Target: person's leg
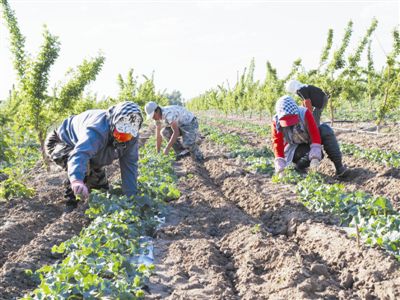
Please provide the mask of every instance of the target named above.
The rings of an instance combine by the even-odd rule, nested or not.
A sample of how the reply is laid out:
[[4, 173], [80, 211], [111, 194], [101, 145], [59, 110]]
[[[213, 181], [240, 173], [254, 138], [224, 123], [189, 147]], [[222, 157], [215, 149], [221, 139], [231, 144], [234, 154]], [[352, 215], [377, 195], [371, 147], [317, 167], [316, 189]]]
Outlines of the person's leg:
[[65, 202], [67, 209], [68, 210], [70, 211], [76, 208], [78, 204], [78, 202], [71, 187], [71, 185], [68, 177], [64, 180], [63, 184], [64, 188], [64, 195]]
[[[72, 148], [66, 144], [60, 139], [55, 130], [47, 136], [45, 143], [45, 151], [50, 160], [67, 171], [67, 163], [69, 154]], [[68, 176], [63, 182], [64, 192], [63, 196], [68, 210], [71, 210], [77, 207], [77, 201], [70, 184]]]
[[329, 159], [333, 162], [336, 170], [336, 175], [340, 177], [346, 175], [348, 169], [343, 165], [342, 160], [342, 154], [334, 132], [330, 126], [326, 124], [319, 125], [319, 128], [322, 142], [324, 149], [327, 154]]
[[204, 158], [196, 142], [197, 141], [198, 131], [198, 123], [196, 118], [194, 118], [192, 122], [190, 124], [186, 125], [180, 127], [181, 133], [182, 133], [183, 147], [189, 150], [194, 159], [198, 161], [202, 161]]
[[306, 170], [310, 165], [310, 161], [308, 155], [309, 157], [310, 145], [308, 144], [302, 144], [298, 145], [294, 154], [293, 161], [296, 170], [302, 173], [304, 173]]
[[317, 125], [320, 126], [320, 122], [321, 116], [323, 111], [327, 105], [328, 100], [328, 96], [326, 94], [323, 99], [323, 103], [321, 108], [314, 108], [313, 113], [313, 115]]
[[318, 127], [319, 125], [320, 127], [320, 120], [322, 112], [322, 109], [318, 108], [314, 108], [313, 110], [313, 114], [315, 121]]
[[84, 181], [87, 186], [89, 190], [92, 189], [103, 189], [108, 190], [109, 188], [109, 184], [105, 169], [105, 167], [90, 167], [89, 170], [88, 175], [86, 176]]
[[[171, 127], [166, 127], [162, 129], [161, 132], [162, 137], [163, 137], [168, 143], [171, 138], [173, 134], [173, 131]], [[183, 151], [183, 147], [178, 138], [177, 141], [174, 143], [173, 148], [176, 155]]]

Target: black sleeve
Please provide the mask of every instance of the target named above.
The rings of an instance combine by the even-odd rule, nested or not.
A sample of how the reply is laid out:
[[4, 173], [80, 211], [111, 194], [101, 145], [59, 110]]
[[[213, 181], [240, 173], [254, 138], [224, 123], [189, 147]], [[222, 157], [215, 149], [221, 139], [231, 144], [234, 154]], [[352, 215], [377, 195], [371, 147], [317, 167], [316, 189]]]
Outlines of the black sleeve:
[[297, 92], [298, 96], [300, 96], [303, 100], [308, 99], [310, 99], [311, 95], [309, 86], [307, 86], [300, 88]]

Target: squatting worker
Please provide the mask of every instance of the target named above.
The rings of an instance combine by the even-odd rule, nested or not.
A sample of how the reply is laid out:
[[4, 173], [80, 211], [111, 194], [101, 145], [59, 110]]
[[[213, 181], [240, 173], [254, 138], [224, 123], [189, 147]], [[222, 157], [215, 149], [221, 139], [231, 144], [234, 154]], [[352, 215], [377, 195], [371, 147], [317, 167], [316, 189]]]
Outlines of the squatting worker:
[[73, 210], [77, 205], [76, 195], [87, 198], [91, 189], [109, 188], [104, 166], [111, 164], [115, 159], [119, 159], [123, 193], [129, 197], [136, 194], [137, 190], [138, 162], [138, 144], [139, 132], [143, 119], [139, 108], [134, 102], [123, 102], [111, 107], [107, 110], [94, 109], [72, 116], [64, 120], [59, 128], [48, 135], [45, 146], [46, 152], [50, 159], [67, 170], [68, 178], [65, 182], [65, 195], [67, 207]]
[[[195, 160], [200, 162], [203, 160], [203, 156], [196, 142], [198, 135], [198, 122], [196, 117], [190, 112], [183, 107], [178, 105], [173, 105], [161, 107], [156, 102], [148, 102], [145, 107], [145, 110], [147, 115], [147, 119], [153, 119], [156, 123], [156, 148], [157, 152], [160, 152], [162, 143], [162, 137], [168, 141], [168, 143], [163, 152], [167, 156], [171, 148], [173, 148], [178, 158], [190, 153]], [[183, 138], [181, 143], [179, 139], [180, 135]]]
[[286, 85], [286, 89], [288, 93], [296, 94], [303, 99], [303, 106], [310, 110], [313, 115], [316, 123], [319, 127], [320, 121], [321, 115], [327, 104], [329, 98], [325, 92], [321, 89], [315, 86], [311, 85], [307, 85], [300, 82], [296, 80], [289, 80]]
[[336, 171], [336, 176], [341, 177], [346, 176], [348, 169], [342, 164], [342, 155], [337, 140], [333, 131], [329, 125], [325, 124], [318, 126], [315, 121], [313, 116], [307, 108], [298, 106], [290, 96], [286, 95], [278, 99], [275, 107], [276, 113], [272, 122], [272, 134], [273, 148], [275, 156], [275, 170], [278, 174], [282, 172], [286, 166], [292, 162], [294, 163], [298, 171], [303, 172], [310, 166], [310, 162], [317, 166], [322, 157], [322, 145], [328, 157], [334, 164]]

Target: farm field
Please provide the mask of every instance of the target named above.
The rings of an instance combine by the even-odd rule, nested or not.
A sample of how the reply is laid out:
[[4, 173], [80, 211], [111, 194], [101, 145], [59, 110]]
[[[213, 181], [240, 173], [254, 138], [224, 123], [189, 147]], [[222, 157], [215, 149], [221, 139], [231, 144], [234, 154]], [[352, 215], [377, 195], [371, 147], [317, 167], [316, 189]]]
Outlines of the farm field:
[[[150, 298], [159, 299], [166, 297], [200, 298], [208, 296], [215, 299], [291, 298], [325, 298], [330, 299], [369, 298], [373, 297], [395, 299], [399, 294], [399, 264], [394, 257], [376, 248], [367, 247], [363, 242], [358, 243], [356, 237], [350, 238], [344, 229], [340, 228], [337, 215], [309, 210], [300, 202], [292, 185], [272, 183], [271, 176], [247, 170], [249, 165], [237, 158], [232, 158], [226, 145], [215, 143], [205, 135], [202, 148], [207, 157], [203, 167], [188, 160], [177, 163], [177, 170], [180, 175], [179, 186], [182, 192], [181, 198], [171, 204], [171, 215], [159, 233], [156, 242], [156, 274], [151, 280], [150, 291], [156, 293]], [[240, 127], [236, 128], [218, 124], [214, 120], [205, 123], [229, 134], [238, 134], [240, 138], [253, 141], [252, 147], [257, 148], [267, 145], [264, 139]], [[399, 187], [398, 179], [387, 175], [390, 185]], [[350, 189], [369, 190], [366, 185], [347, 186]], [[365, 172], [375, 172], [376, 165], [367, 166], [363, 165]], [[324, 165], [322, 173], [329, 173], [329, 167]], [[394, 205], [397, 199], [389, 197]], [[351, 156], [345, 161], [351, 163]], [[356, 172], [354, 176], [363, 177]]]
[[0, 300], [26, 300], [249, 299], [328, 299], [391, 300], [400, 299], [400, 31], [398, 21], [399, 1], [320, 1], [316, 4], [309, 1], [206, 1], [27, 1], [0, 0], [0, 277]]
[[[358, 238], [350, 224], [341, 225], [341, 215], [332, 212], [310, 208], [303, 204], [294, 184], [275, 181], [272, 176], [272, 168], [259, 168], [259, 162], [248, 157], [268, 157], [270, 144], [266, 126], [249, 122], [235, 121], [235, 127], [230, 119], [202, 118], [201, 132], [202, 136], [201, 147], [206, 159], [202, 165], [187, 157], [173, 164], [181, 197], [168, 203], [163, 213], [167, 220], [154, 234], [154, 273], [143, 282], [144, 297], [151, 299], [199, 298], [228, 299], [280, 298], [331, 299], [367, 298], [396, 299], [400, 294], [400, 265], [395, 255], [399, 256], [399, 251], [387, 251], [384, 245], [369, 246], [362, 236]], [[51, 248], [77, 234], [91, 220], [84, 214], [87, 204], [70, 214], [63, 213], [60, 203], [51, 199], [61, 199], [62, 195], [41, 182], [41, 188], [35, 201], [25, 201], [5, 203], [1, 218], [7, 221], [1, 226], [2, 246], [1, 285], [4, 299], [20, 296], [35, 288], [37, 283], [25, 273], [25, 269], [34, 269], [59, 261], [61, 256], [56, 253], [51, 254]], [[393, 191], [399, 189], [399, 179], [390, 166], [345, 154], [345, 161], [352, 169], [352, 180], [342, 182], [346, 193], [357, 190], [384, 197], [392, 204], [394, 211], [387, 215], [398, 216], [398, 199]], [[320, 170], [327, 184], [338, 184], [332, 176], [332, 167], [325, 161]], [[60, 175], [53, 174], [49, 181], [61, 180]], [[399, 247], [400, 241], [398, 236], [391, 244]], [[218, 141], [218, 134], [223, 134], [226, 140]], [[143, 135], [143, 144], [149, 134], [147, 130]], [[30, 228], [31, 236], [25, 235], [26, 228]], [[13, 244], [5, 242], [11, 239], [15, 240]]]

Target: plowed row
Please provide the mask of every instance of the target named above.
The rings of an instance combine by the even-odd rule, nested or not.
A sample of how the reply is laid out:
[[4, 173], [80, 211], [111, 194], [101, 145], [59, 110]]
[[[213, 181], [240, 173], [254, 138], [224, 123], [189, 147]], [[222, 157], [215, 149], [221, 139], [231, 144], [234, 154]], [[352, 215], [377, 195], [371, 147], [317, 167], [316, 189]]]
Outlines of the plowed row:
[[166, 225], [159, 231], [155, 246], [156, 272], [151, 281], [148, 298], [153, 299], [264, 299], [371, 299], [375, 297], [383, 299], [394, 299], [400, 296], [400, 279], [399, 262], [382, 251], [360, 245], [337, 226], [334, 216], [313, 213], [297, 202], [292, 187], [274, 184], [267, 176], [247, 173], [238, 160], [227, 158], [219, 146], [206, 141], [201, 145], [207, 159], [203, 165], [194, 163], [189, 159], [177, 163], [182, 198], [172, 203]]

